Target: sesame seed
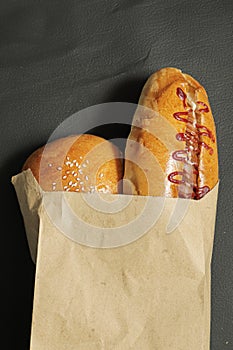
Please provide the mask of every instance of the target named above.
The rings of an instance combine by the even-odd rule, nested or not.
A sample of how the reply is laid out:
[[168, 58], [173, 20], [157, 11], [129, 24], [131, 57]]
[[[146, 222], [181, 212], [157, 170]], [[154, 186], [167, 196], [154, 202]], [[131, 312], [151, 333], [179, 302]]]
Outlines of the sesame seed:
[[70, 188], [66, 188], [68, 189], [65, 189], [65, 191], [70, 191]]
[[72, 171], [71, 174], [74, 175], [75, 171]]
[[73, 167], [75, 165], [72, 163], [71, 162], [70, 167]]
[[86, 163], [89, 164], [89, 160], [87, 158]]
[[79, 164], [76, 160], [76, 163], [75, 163], [78, 168]]
[[83, 187], [80, 189], [83, 191], [85, 191], [85, 188]]
[[48, 166], [51, 167], [52, 167], [52, 163], [48, 163]]
[[67, 179], [67, 176], [65, 175], [61, 178], [66, 179]]
[[56, 182], [53, 182], [52, 185], [55, 186], [56, 184]]
[[68, 161], [64, 163], [67, 165], [72, 164], [70, 163], [72, 162]]
[[77, 181], [80, 181], [80, 178], [76, 178]]
[[77, 159], [73, 160], [73, 163], [76, 163], [77, 160], [75, 160]]
[[68, 156], [65, 158], [68, 160], [70, 160], [70, 157]]
[[86, 174], [85, 178], [87, 181], [89, 179], [87, 175]]
[[66, 186], [62, 187], [66, 190], [68, 187], [69, 186]]
[[75, 171], [73, 174], [74, 177], [78, 175]]
[[85, 163], [81, 165], [84, 167], [85, 169], [87, 166]]
[[85, 183], [82, 181], [81, 180], [80, 185], [83, 185]]
[[72, 181], [69, 181], [68, 185], [70, 186], [74, 183]]
[[53, 186], [52, 189], [54, 192], [56, 190], [56, 186]]
[[78, 188], [74, 190], [77, 192], [79, 192], [79, 188]]
[[66, 174], [69, 174], [71, 172], [68, 170], [67, 169]]
[[78, 158], [83, 159], [83, 157], [81, 156]]
[[78, 172], [81, 174], [83, 174], [83, 170], [82, 172], [81, 168]]
[[103, 173], [100, 173], [99, 177], [101, 178], [105, 175]]
[[62, 167], [60, 166], [56, 168], [58, 169], [56, 170], [61, 171], [62, 169]]
[[72, 186], [73, 187], [77, 187], [77, 183], [73, 183]]

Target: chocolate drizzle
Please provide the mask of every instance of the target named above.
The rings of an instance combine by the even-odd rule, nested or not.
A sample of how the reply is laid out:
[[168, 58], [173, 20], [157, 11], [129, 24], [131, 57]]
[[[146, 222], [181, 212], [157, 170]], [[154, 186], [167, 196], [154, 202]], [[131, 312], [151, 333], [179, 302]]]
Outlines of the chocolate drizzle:
[[176, 93], [178, 97], [182, 100], [185, 111], [181, 111], [173, 113], [173, 117], [180, 122], [186, 123], [187, 127], [185, 133], [177, 133], [175, 138], [179, 141], [186, 141], [186, 146], [184, 150], [178, 150], [172, 153], [172, 158], [177, 161], [180, 161], [184, 163], [184, 167], [183, 171], [174, 171], [168, 175], [168, 180], [172, 183], [180, 185], [179, 192], [179, 196], [185, 198], [189, 198], [200, 199], [211, 190], [208, 186], [198, 187], [199, 165], [200, 147], [204, 147], [212, 156], [213, 152], [213, 148], [199, 138], [202, 136], [207, 136], [212, 142], [216, 142], [213, 134], [206, 126], [196, 123], [194, 115], [202, 113], [209, 113], [209, 108], [203, 101], [197, 101], [196, 103], [198, 107], [194, 111], [187, 103], [187, 96], [183, 90], [178, 86]]

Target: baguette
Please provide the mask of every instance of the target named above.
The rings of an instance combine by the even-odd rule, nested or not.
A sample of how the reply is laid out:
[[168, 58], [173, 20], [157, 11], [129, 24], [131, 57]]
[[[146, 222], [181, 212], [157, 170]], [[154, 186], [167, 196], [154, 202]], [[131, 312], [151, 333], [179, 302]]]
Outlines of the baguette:
[[131, 194], [200, 199], [218, 183], [218, 158], [215, 125], [207, 94], [202, 85], [189, 75], [183, 73], [178, 69], [169, 67], [160, 70], [149, 77], [142, 91], [139, 101], [139, 105], [134, 117], [130, 134], [127, 141], [125, 154], [124, 193], [133, 193]]

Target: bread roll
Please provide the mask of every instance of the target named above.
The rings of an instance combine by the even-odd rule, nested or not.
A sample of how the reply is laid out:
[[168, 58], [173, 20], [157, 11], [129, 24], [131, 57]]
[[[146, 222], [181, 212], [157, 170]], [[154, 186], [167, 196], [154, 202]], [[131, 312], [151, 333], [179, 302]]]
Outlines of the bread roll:
[[120, 152], [117, 147], [110, 142], [102, 138], [92, 135], [85, 134], [81, 135], [74, 135], [56, 140], [37, 150], [27, 159], [23, 167], [23, 170], [30, 168], [34, 176], [44, 191], [62, 191], [91, 192], [97, 191], [101, 192], [119, 193], [119, 182], [122, 178], [123, 174], [122, 161]]
[[130, 134], [127, 141], [125, 157], [126, 157], [124, 179], [131, 183], [131, 188], [124, 186], [124, 193], [130, 193], [142, 195], [146, 195], [200, 199], [215, 186], [218, 181], [218, 160], [215, 125], [206, 91], [195, 79], [175, 68], [163, 68], [149, 77], [142, 91], [139, 101], [139, 106], [135, 114]]

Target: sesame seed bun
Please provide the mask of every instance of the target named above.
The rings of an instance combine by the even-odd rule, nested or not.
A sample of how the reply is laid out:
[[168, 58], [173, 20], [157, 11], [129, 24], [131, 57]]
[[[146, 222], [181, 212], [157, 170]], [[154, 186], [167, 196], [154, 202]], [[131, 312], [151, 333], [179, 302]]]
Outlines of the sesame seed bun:
[[100, 137], [83, 133], [82, 135], [74, 135], [59, 139], [49, 143], [45, 146], [38, 149], [28, 157], [23, 167], [23, 171], [30, 168], [34, 176], [44, 191], [60, 191], [83, 192], [95, 192], [120, 193], [119, 182], [122, 178], [123, 174], [123, 170], [121, 154], [117, 147], [110, 142]]

